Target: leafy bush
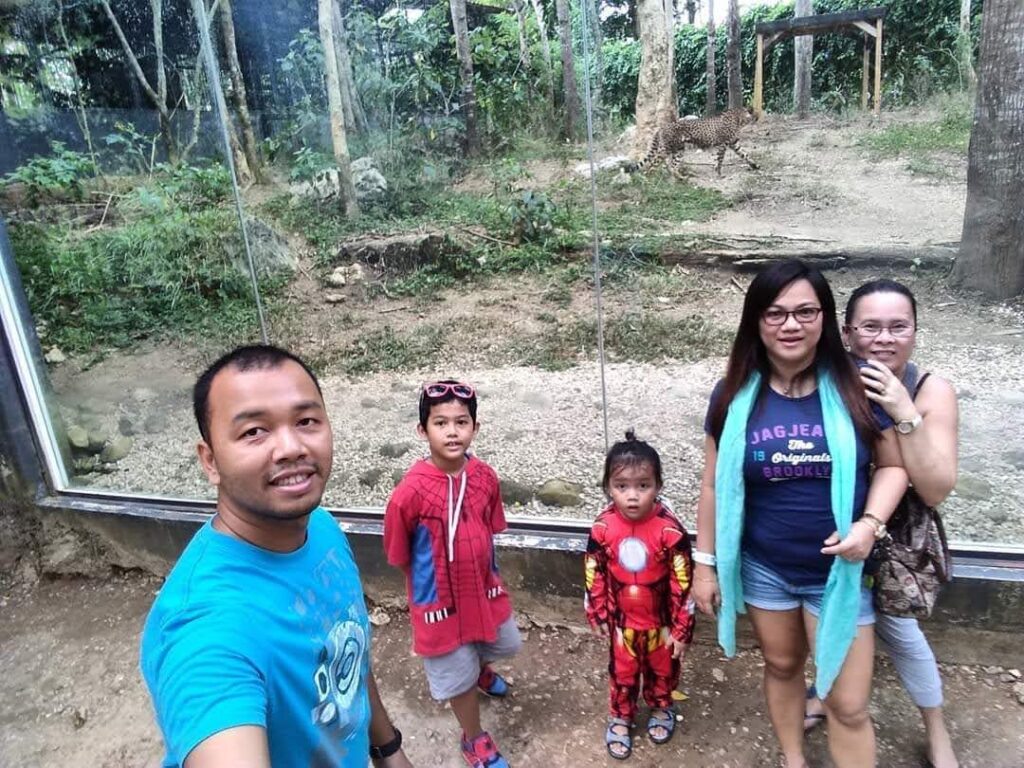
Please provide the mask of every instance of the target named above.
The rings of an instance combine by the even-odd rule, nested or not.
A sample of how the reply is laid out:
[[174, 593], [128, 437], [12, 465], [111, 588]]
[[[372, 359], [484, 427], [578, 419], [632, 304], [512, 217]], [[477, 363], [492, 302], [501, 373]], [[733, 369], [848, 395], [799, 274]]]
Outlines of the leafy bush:
[[539, 241], [551, 235], [555, 226], [553, 221], [556, 210], [556, 206], [546, 194], [532, 189], [528, 189], [520, 193], [509, 206], [509, 214], [512, 224], [514, 241], [518, 243]]
[[30, 205], [38, 204], [44, 197], [50, 196], [69, 197], [76, 200], [81, 199], [83, 192], [83, 179], [95, 175], [96, 167], [89, 155], [69, 150], [60, 142], [50, 142], [52, 155], [35, 157], [3, 178], [4, 184], [22, 183], [25, 187], [27, 200]]
[[155, 184], [165, 195], [176, 200], [180, 204], [192, 206], [214, 205], [227, 200], [231, 194], [231, 178], [227, 167], [220, 163], [214, 161], [207, 165], [182, 165], [174, 166], [164, 163], [158, 164], [153, 179]]
[[230, 208], [224, 207], [188, 212], [165, 201], [162, 205], [119, 227], [102, 229], [83, 236], [67, 227], [30, 224], [11, 225], [11, 238], [33, 316], [47, 324], [48, 340], [66, 351], [86, 352], [101, 346], [127, 346], [145, 337], [199, 329], [225, 335], [239, 330], [239, 324], [255, 327], [250, 279], [233, 262], [230, 254], [239, 252], [237, 222]]

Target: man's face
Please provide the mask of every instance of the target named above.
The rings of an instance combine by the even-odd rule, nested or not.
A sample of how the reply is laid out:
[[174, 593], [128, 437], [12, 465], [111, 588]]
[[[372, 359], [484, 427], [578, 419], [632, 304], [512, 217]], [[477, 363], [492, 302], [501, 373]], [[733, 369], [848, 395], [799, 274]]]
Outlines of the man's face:
[[287, 360], [277, 367], [256, 369], [243, 372], [230, 365], [215, 376], [209, 394], [209, 442], [201, 441], [198, 446], [201, 463], [211, 483], [218, 488], [218, 506], [228, 506], [239, 516], [250, 519], [257, 517], [266, 521], [299, 519], [309, 514], [320, 502], [332, 464], [333, 449], [332, 434], [322, 399], [311, 377], [295, 362]]

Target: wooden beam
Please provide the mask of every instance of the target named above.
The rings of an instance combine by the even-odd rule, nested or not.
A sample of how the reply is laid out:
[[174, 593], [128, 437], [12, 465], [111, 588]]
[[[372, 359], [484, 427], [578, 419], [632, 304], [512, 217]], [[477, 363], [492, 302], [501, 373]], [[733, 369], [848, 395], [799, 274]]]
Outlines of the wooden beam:
[[756, 25], [754, 32], [767, 35], [781, 32], [798, 35], [811, 34], [820, 31], [831, 31], [841, 26], [853, 24], [858, 21], [866, 22], [871, 24], [886, 16], [887, 9], [882, 7], [871, 9], [859, 10], [792, 18], [771, 22], [763, 22]]
[[863, 39], [862, 68], [861, 110], [866, 112], [868, 103], [869, 79], [869, 38], [865, 35]]
[[882, 78], [882, 53], [883, 31], [883, 20], [879, 17], [876, 22], [877, 33], [875, 39], [875, 61], [874, 84], [874, 114], [879, 117], [880, 114], [882, 96], [881, 92]]
[[772, 34], [765, 40], [764, 49], [766, 51], [772, 47], [776, 42], [786, 37], [788, 34], [781, 32], [776, 33]]
[[757, 56], [755, 66], [755, 76], [753, 98], [753, 106], [755, 117], [759, 120], [763, 114], [763, 67], [764, 45], [764, 39], [762, 34], [757, 33]]
[[875, 26], [864, 21], [858, 21], [853, 22], [853, 25], [864, 32], [872, 37], [876, 37], [876, 31]]

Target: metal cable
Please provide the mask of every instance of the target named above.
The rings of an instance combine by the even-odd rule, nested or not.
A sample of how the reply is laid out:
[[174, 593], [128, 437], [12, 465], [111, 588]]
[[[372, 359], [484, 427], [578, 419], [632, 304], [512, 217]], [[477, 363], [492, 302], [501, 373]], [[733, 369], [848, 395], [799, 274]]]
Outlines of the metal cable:
[[201, 49], [206, 67], [211, 98], [219, 118], [226, 162], [229, 170], [234, 198], [256, 305], [262, 340], [264, 344], [269, 343], [269, 339], [254, 261], [251, 250], [237, 178], [237, 174], [227, 126], [230, 118], [220, 83], [219, 68], [214, 56], [204, 0], [192, 0], [193, 12], [198, 23]]
[[604, 445], [606, 454], [609, 449], [608, 405], [605, 369], [604, 332], [601, 280], [600, 247], [597, 220], [597, 204], [596, 173], [593, 148], [593, 106], [591, 97], [590, 78], [591, 57], [589, 40], [590, 26], [588, 17], [589, 9], [589, 0], [581, 0], [583, 53], [585, 65], [584, 88], [584, 97], [587, 122], [587, 154], [590, 172], [593, 258], [598, 352], [602, 405]]

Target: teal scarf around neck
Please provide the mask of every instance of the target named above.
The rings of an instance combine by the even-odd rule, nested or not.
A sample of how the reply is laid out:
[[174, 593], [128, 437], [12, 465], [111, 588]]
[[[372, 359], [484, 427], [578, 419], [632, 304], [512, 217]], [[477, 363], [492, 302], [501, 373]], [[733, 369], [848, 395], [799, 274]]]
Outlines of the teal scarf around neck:
[[[743, 468], [748, 420], [760, 391], [762, 376], [755, 371], [743, 385], [729, 406], [718, 448], [715, 479], [716, 543], [717, 567], [722, 603], [718, 618], [718, 640], [727, 656], [736, 655], [735, 633], [737, 613], [746, 613], [740, 571], [740, 555], [745, 503], [745, 487]], [[818, 623], [815, 646], [816, 687], [822, 699], [826, 696], [839, 673], [856, 633], [863, 565], [836, 557], [830, 569]], [[827, 446], [832, 459], [830, 485], [831, 504], [837, 532], [844, 538], [852, 523], [854, 493], [856, 478], [856, 435], [852, 419], [828, 370], [819, 369], [817, 375]]]

